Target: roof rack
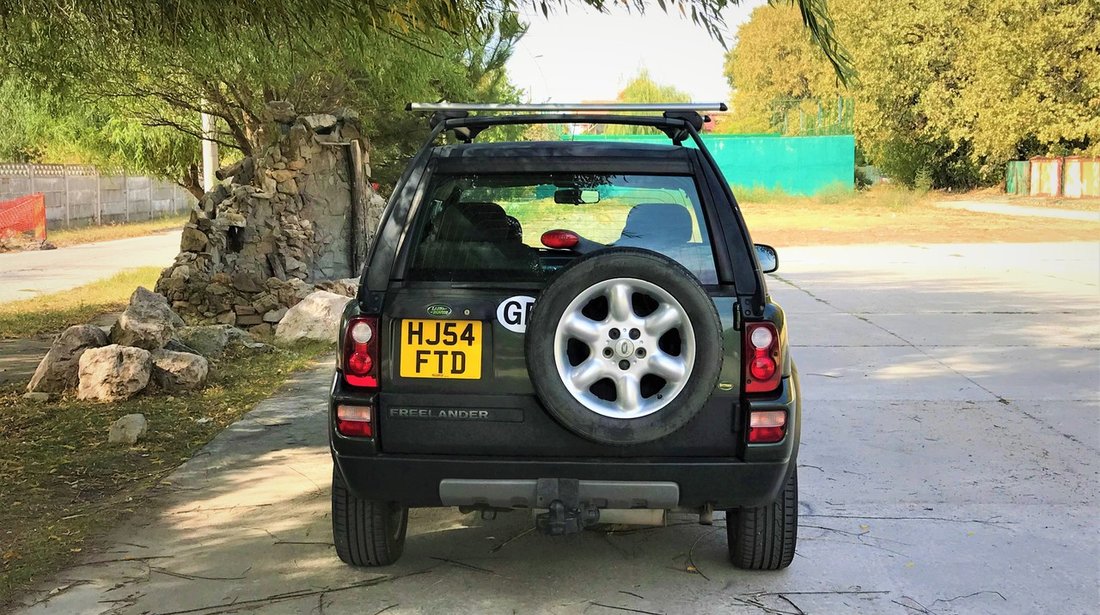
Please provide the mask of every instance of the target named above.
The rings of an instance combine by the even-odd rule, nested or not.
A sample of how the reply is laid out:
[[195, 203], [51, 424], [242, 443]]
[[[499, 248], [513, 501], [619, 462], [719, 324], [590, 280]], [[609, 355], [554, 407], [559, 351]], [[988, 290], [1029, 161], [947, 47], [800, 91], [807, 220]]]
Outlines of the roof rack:
[[485, 112], [520, 112], [527, 113], [536, 112], [574, 113], [595, 112], [685, 112], [728, 111], [728, 106], [723, 102], [697, 103], [552, 103], [530, 104], [462, 103], [439, 102], [441, 103], [407, 103], [406, 111]]
[[[524, 124], [572, 123], [616, 124], [650, 126], [665, 133], [677, 146], [692, 135], [688, 125], [696, 132], [701, 130], [708, 117], [699, 113], [707, 111], [724, 111], [729, 108], [724, 103], [570, 103], [522, 104], [468, 103], [441, 103], [408, 103], [405, 110], [430, 112], [429, 125], [432, 129], [452, 130], [458, 140], [469, 144], [481, 132], [492, 126]], [[640, 112], [660, 112], [661, 116], [649, 115], [612, 115], [607, 112]], [[501, 114], [471, 116], [472, 110]]]

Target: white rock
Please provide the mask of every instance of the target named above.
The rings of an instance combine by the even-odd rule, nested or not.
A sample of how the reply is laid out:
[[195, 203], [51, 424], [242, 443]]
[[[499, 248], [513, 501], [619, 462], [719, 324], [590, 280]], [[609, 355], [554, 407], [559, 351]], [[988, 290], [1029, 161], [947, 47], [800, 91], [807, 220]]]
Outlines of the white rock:
[[343, 311], [349, 300], [348, 297], [326, 291], [317, 291], [310, 294], [303, 300], [288, 310], [276, 328], [275, 341], [286, 344], [306, 340], [315, 340], [335, 343], [337, 339], [339, 324]]
[[79, 375], [78, 398], [83, 400], [118, 401], [127, 399], [145, 388], [149, 381], [152, 368], [151, 353], [144, 349], [114, 344], [100, 348], [89, 349], [84, 352], [79, 361]]
[[40, 363], [27, 387], [27, 392], [59, 393], [76, 386], [79, 378], [79, 359], [87, 349], [101, 347], [107, 344], [107, 336], [100, 328], [90, 325], [78, 325], [67, 328], [53, 343], [50, 349]]
[[209, 364], [207, 359], [197, 354], [159, 350], [152, 353], [152, 379], [163, 391], [170, 392], [199, 389], [205, 384], [209, 370]]
[[50, 397], [49, 393], [43, 392], [26, 392], [22, 397], [27, 400], [41, 403], [49, 401]]
[[108, 442], [111, 444], [120, 444], [133, 445], [142, 437], [147, 433], [148, 424], [146, 418], [141, 414], [129, 414], [118, 419], [109, 427]]
[[161, 295], [140, 287], [131, 296], [129, 305], [112, 328], [109, 340], [115, 344], [153, 350], [163, 347], [173, 336], [177, 328], [184, 326], [184, 322], [169, 306], [167, 299]]
[[329, 114], [312, 114], [303, 116], [302, 115], [301, 120], [309, 130], [316, 132], [332, 129], [337, 124], [337, 118]]

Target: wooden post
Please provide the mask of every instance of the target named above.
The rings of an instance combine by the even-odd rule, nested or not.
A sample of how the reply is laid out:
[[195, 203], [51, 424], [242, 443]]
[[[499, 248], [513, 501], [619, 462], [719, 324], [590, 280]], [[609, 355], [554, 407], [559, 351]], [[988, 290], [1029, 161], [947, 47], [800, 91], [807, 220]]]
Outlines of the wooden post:
[[66, 227], [71, 227], [70, 195], [69, 190], [69, 182], [68, 165], [63, 164], [62, 167], [63, 183], [65, 195], [65, 215]]
[[101, 175], [97, 166], [95, 168], [96, 190], [95, 217], [97, 225], [102, 225], [102, 200]]

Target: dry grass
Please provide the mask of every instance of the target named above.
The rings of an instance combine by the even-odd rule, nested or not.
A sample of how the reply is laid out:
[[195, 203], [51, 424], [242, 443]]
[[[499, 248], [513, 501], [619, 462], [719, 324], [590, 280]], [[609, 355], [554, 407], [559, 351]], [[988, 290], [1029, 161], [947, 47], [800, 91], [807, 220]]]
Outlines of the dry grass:
[[[330, 347], [314, 345], [263, 355], [261, 361], [252, 355], [230, 356], [212, 364], [212, 383], [202, 391], [172, 396], [142, 395], [122, 403], [100, 404], [67, 398], [45, 404], [26, 401], [16, 392], [0, 392], [0, 554], [0, 611], [15, 594], [27, 589], [69, 563], [124, 516], [141, 507], [151, 488], [221, 431], [278, 388], [291, 373], [310, 365]], [[149, 435], [135, 446], [113, 446], [106, 443], [108, 426], [121, 415], [140, 412], [149, 419]]]
[[48, 232], [48, 241], [58, 247], [144, 236], [161, 232], [181, 229], [188, 219], [187, 215], [180, 215], [138, 222], [111, 224], [70, 229], [64, 229]]
[[0, 338], [28, 338], [44, 333], [58, 332], [68, 326], [85, 323], [101, 314], [124, 309], [135, 288], [142, 285], [152, 290], [161, 271], [158, 267], [143, 267], [123, 271], [109, 278], [64, 291], [36, 296], [29, 299], [0, 303]]
[[[936, 208], [935, 201], [946, 200], [943, 193], [922, 194], [890, 186], [880, 186], [868, 191], [807, 197], [737, 192], [737, 196], [754, 241], [775, 246], [839, 245], [865, 243], [953, 243], [1066, 241], [1077, 240], [1100, 241], [1100, 223], [1030, 217], [1021, 217]], [[1021, 205], [1040, 206], [1034, 199], [1009, 200], [972, 194], [953, 196], [958, 200], [986, 200]], [[1093, 206], [1087, 202], [1077, 202], [1075, 208]]]

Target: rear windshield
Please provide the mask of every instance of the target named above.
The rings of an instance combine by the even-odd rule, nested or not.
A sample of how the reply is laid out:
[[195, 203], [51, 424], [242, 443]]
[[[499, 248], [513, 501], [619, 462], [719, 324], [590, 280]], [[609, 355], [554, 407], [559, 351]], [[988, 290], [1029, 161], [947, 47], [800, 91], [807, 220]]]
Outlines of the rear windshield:
[[[609, 247], [636, 247], [654, 250], [679, 262], [705, 284], [716, 284], [714, 257], [696, 186], [692, 177], [673, 175], [631, 175], [549, 173], [541, 174], [435, 175], [414, 227], [409, 278], [416, 280], [451, 281], [542, 281], [585, 251]], [[577, 251], [553, 249], [543, 245], [541, 235], [556, 228], [573, 232], [587, 240]]]

